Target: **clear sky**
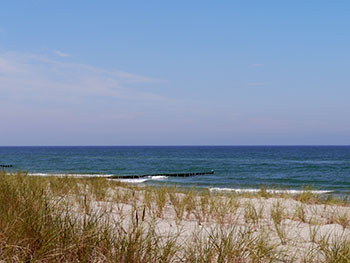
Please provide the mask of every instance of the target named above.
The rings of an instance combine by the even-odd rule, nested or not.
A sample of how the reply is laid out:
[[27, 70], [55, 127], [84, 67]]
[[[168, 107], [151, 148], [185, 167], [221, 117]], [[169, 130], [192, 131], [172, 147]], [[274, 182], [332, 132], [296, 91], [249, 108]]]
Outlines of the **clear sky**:
[[350, 144], [350, 1], [302, 1], [187, 1], [63, 1], [31, 1], [3, 0], [0, 9], [0, 145], [251, 145]]

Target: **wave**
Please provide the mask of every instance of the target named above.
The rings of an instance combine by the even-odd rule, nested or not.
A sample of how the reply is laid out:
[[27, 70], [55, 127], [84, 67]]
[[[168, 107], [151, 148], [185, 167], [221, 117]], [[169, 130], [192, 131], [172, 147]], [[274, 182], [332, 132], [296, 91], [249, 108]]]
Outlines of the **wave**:
[[[160, 180], [164, 180], [168, 178], [167, 176], [159, 175], [153, 176], [149, 176], [140, 178], [124, 179], [120, 178], [116, 179], [112, 178], [114, 174], [72, 174], [64, 173], [66, 174], [60, 173], [28, 173], [29, 176], [38, 176], [47, 177], [52, 176], [56, 177], [85, 178], [104, 178], [115, 181], [116, 180], [125, 183], [140, 184], [149, 181], [156, 180], [154, 181]], [[315, 194], [323, 194], [332, 193], [335, 191], [329, 190], [285, 190], [269, 189], [264, 190], [268, 193], [277, 194], [293, 194], [291, 195], [300, 194], [305, 192], [309, 192]], [[248, 193], [257, 193], [261, 191], [261, 189], [247, 188], [249, 189], [241, 188], [228, 188], [212, 187], [208, 187], [209, 191], [214, 192], [225, 192]]]
[[29, 176], [39, 176], [46, 177], [50, 176], [59, 177], [64, 177], [81, 178], [92, 178], [97, 177], [106, 178], [111, 176], [113, 175], [105, 174], [63, 174], [45, 173], [28, 173]]
[[157, 180], [166, 179], [169, 177], [165, 176], [150, 176], [148, 178], [152, 179], [153, 180]]
[[113, 180], [117, 180], [121, 182], [130, 183], [141, 183], [152, 180], [161, 180], [169, 178], [166, 176], [148, 176], [143, 178], [127, 179], [119, 179], [121, 178], [115, 179], [110, 179]]
[[58, 177], [62, 177], [81, 178], [95, 178], [97, 177], [102, 178], [106, 178], [112, 180], [116, 180], [127, 183], [142, 183], [151, 180], [163, 180], [169, 178], [166, 176], [148, 176], [143, 178], [125, 179], [119, 178], [117, 179], [109, 178], [114, 176], [111, 174], [75, 174], [49, 173], [28, 173], [29, 176], [38, 176], [47, 177], [51, 176]]
[[[264, 190], [268, 193], [275, 194], [282, 194], [280, 193], [289, 194], [299, 194], [307, 192], [315, 194], [324, 194], [331, 193], [334, 191], [328, 190], [281, 190], [269, 189]], [[261, 191], [260, 189], [250, 189], [230, 188], [221, 188], [216, 187], [212, 188], [209, 188], [209, 191], [214, 192], [227, 192], [246, 193], [257, 193]]]
[[134, 179], [108, 179], [112, 181], [117, 181], [115, 180], [125, 183], [132, 183], [134, 184], [141, 183], [145, 182], [149, 180], [148, 178], [138, 178]]

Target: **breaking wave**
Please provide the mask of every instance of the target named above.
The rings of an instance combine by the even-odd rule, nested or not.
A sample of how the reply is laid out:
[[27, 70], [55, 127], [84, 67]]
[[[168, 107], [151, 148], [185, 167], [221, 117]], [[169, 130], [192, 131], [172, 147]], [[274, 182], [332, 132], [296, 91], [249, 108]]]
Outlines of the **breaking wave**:
[[[328, 190], [279, 190], [271, 189], [267, 189], [263, 191], [265, 191], [268, 193], [277, 194], [283, 194], [281, 193], [288, 194], [299, 194], [307, 192], [315, 194], [324, 194], [331, 193], [334, 191]], [[257, 193], [262, 191], [261, 189], [250, 189], [230, 188], [221, 188], [216, 187], [212, 188], [209, 188], [209, 191], [214, 192], [227, 192], [246, 193]]]
[[113, 180], [117, 180], [121, 182], [130, 183], [143, 183], [147, 181], [154, 180], [161, 180], [169, 178], [166, 176], [147, 176], [147, 177], [131, 179], [120, 179], [122, 178], [114, 179], [110, 179]]
[[39, 176], [46, 177], [50, 176], [59, 177], [64, 177], [81, 178], [92, 178], [96, 177], [107, 178], [113, 175], [107, 174], [63, 174], [45, 173], [28, 173], [29, 176]]

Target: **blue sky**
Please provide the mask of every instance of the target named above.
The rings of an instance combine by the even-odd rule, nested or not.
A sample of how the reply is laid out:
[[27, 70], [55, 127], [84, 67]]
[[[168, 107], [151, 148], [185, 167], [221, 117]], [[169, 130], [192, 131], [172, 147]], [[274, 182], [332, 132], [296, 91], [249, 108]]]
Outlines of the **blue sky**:
[[0, 145], [251, 145], [350, 144], [350, 66], [350, 2], [345, 1], [88, 1], [4, 1], [0, 5]]

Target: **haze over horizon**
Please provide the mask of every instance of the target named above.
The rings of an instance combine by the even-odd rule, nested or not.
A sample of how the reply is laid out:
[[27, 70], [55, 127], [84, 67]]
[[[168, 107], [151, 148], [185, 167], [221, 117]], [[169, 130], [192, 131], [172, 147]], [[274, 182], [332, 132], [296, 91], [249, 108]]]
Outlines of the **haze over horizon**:
[[173, 1], [137, 1], [133, 2], [107, 1], [100, 3], [93, 1], [10, 1], [4, 0], [0, 12], [0, 146], [58, 145], [350, 145], [350, 87], [349, 63], [350, 59], [350, 2], [308, 1]]

